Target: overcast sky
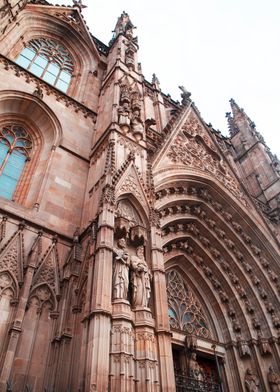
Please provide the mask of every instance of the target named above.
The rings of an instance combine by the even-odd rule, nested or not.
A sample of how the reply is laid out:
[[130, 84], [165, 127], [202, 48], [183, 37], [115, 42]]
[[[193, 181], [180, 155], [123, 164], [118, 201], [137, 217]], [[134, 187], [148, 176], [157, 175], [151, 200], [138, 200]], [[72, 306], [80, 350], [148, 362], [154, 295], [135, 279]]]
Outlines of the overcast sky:
[[[192, 93], [192, 97], [206, 122], [211, 122], [214, 128], [221, 130], [223, 134], [227, 134], [227, 124], [224, 113], [230, 110], [229, 99], [233, 98], [246, 112], [263, 136], [271, 150], [280, 157], [280, 127], [279, 123], [280, 105], [280, 44], [280, 0], [132, 0], [84, 0], [83, 3], [89, 7], [82, 11], [92, 33], [107, 45], [118, 17], [124, 9], [130, 16], [132, 22], [137, 28], [134, 34], [138, 36], [140, 46], [139, 57], [145, 77], [150, 81], [153, 73], [155, 72], [161, 84], [162, 91], [170, 94], [175, 100], [180, 99], [179, 85], [183, 85]], [[71, 0], [61, 1], [60, 4], [69, 4]]]

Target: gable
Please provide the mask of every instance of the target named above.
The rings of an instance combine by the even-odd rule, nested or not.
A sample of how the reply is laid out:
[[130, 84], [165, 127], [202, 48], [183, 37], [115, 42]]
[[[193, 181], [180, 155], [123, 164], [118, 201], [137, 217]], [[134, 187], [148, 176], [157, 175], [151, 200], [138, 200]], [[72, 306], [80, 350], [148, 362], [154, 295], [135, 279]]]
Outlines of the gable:
[[199, 175], [204, 175], [209, 178], [209, 177], [218, 182], [228, 190], [236, 197], [246, 205], [247, 203], [244, 196], [238, 181], [233, 173], [231, 168], [216, 144], [209, 131], [192, 106], [186, 109], [179, 122], [175, 127], [169, 137], [163, 145], [160, 151], [156, 157], [153, 164], [153, 172], [155, 173], [164, 171], [164, 169], [171, 168], [185, 169], [190, 171], [190, 173], [199, 172]]

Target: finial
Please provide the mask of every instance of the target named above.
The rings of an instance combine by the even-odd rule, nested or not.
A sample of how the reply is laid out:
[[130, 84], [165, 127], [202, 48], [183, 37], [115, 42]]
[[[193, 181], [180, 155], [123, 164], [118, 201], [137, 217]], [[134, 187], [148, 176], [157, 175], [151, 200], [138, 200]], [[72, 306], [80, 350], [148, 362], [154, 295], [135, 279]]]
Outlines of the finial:
[[188, 103], [190, 102], [190, 98], [191, 94], [184, 86], [179, 86], [179, 89], [183, 92], [181, 93], [182, 103], [183, 105]]
[[231, 112], [226, 112], [226, 116], [228, 123], [228, 127], [231, 138], [232, 137], [238, 133], [239, 132], [239, 128], [235, 125], [234, 120], [231, 114]]
[[87, 6], [85, 5], [83, 5], [82, 0], [72, 0], [75, 8], [76, 7], [78, 7], [81, 11], [83, 8], [87, 8]]
[[153, 83], [158, 90], [160, 89], [160, 84], [159, 80], [156, 75], [157, 74], [153, 73], [152, 78], [152, 85]]

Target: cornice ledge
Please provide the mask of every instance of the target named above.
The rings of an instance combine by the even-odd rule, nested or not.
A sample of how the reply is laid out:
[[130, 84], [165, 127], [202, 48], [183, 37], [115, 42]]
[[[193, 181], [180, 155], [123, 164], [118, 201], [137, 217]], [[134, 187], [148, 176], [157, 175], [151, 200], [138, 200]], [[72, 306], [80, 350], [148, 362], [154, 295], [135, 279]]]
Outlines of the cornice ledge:
[[5, 70], [13, 70], [17, 77], [24, 76], [27, 83], [34, 82], [38, 89], [38, 87], [46, 93], [46, 95], [54, 95], [56, 98], [56, 100], [64, 103], [66, 107], [72, 107], [76, 113], [81, 112], [85, 118], [91, 118], [94, 124], [97, 118], [97, 114], [93, 111], [81, 103], [77, 101], [73, 98], [69, 96], [43, 80], [37, 77], [30, 72], [19, 65], [15, 63], [4, 55], [0, 54], [0, 63], [3, 63]]

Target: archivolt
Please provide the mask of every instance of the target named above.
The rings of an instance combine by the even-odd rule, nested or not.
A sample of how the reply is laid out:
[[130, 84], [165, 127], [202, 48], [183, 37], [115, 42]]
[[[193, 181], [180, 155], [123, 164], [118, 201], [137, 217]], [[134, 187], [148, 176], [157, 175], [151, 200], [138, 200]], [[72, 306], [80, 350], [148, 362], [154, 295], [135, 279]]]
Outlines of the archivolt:
[[[221, 311], [231, 323], [231, 330], [238, 336], [243, 333], [249, 338], [258, 336], [264, 332], [272, 335], [274, 327], [277, 331], [280, 327], [279, 319], [276, 312], [277, 292], [280, 288], [277, 275], [274, 271], [275, 263], [266, 243], [263, 235], [250, 218], [242, 216], [235, 205], [209, 187], [193, 181], [181, 181], [174, 184], [169, 184], [157, 192], [157, 207], [160, 211], [163, 234], [163, 243], [166, 260], [170, 260], [173, 253], [180, 252], [182, 256], [179, 260], [179, 265], [186, 265], [189, 274], [196, 271], [196, 285], [201, 288], [201, 283], [206, 281], [218, 301], [222, 303], [220, 307]], [[239, 301], [234, 300], [239, 297]]]

